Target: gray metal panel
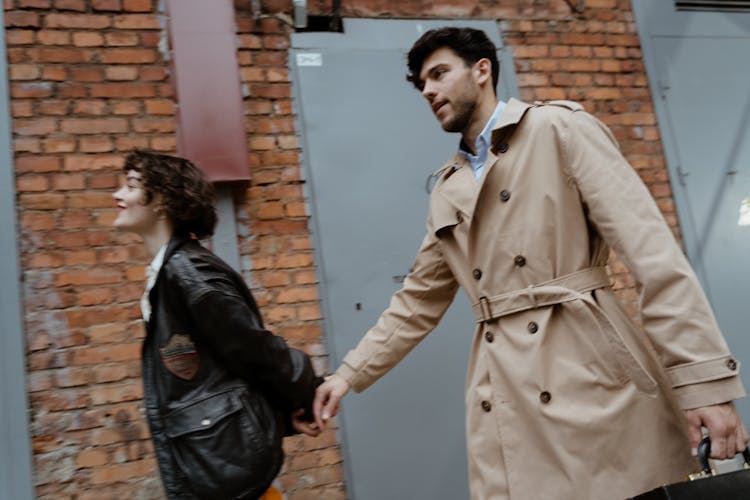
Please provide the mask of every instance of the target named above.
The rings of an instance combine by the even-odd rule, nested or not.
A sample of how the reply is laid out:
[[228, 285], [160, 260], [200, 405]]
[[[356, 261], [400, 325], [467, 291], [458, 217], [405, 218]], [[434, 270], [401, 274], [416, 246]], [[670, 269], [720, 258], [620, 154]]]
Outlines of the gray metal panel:
[[34, 498], [32, 488], [30, 434], [29, 436], [27, 389], [25, 373], [25, 353], [22, 323], [17, 221], [15, 201], [15, 181], [12, 148], [10, 137], [10, 121], [5, 33], [4, 26], [0, 28], [0, 115], [0, 224], [6, 236], [0, 238], [0, 499], [26, 500]]
[[[344, 19], [345, 34], [294, 34], [290, 62], [295, 91], [298, 128], [301, 132], [307, 192], [310, 202], [328, 345], [333, 369], [374, 323], [410, 267], [424, 233], [428, 196], [424, 186], [428, 176], [455, 152], [459, 137], [445, 135], [421, 96], [405, 79], [405, 53], [427, 26], [466, 25], [485, 30], [500, 45], [495, 22], [459, 21], [392, 21]], [[411, 353], [409, 357], [364, 394], [345, 397], [339, 422], [346, 466], [348, 498], [360, 500], [407, 497], [412, 499], [449, 500], [468, 497], [464, 428], [464, 378], [475, 323], [468, 303], [462, 292], [437, 329]], [[503, 81], [515, 85], [512, 60]], [[519, 94], [516, 87], [500, 89], [501, 98]]]
[[232, 186], [225, 184], [216, 185], [217, 197], [217, 223], [212, 241], [212, 251], [237, 271], [241, 272], [237, 236], [237, 229]]
[[[633, 4], [668, 165], [673, 190], [687, 253], [708, 295], [732, 352], [746, 364], [742, 372], [744, 384], [750, 389], [750, 337], [746, 334], [750, 320], [750, 267], [747, 256], [750, 245], [750, 226], [740, 224], [740, 206], [750, 195], [750, 67], [746, 64], [750, 50], [750, 14], [734, 13], [676, 12], [671, 2], [637, 1]], [[745, 422], [750, 423], [750, 402], [746, 397], [737, 403]]]

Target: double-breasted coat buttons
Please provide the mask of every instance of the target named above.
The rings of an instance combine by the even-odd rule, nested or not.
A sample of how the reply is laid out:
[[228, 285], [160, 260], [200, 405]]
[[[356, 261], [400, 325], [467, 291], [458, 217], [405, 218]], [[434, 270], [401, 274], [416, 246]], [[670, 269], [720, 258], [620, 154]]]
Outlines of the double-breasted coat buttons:
[[509, 147], [508, 143], [504, 142], [497, 146], [496, 151], [498, 153], [504, 153], [508, 151]]
[[733, 371], [737, 369], [737, 362], [733, 359], [731, 359], [727, 361], [727, 367], [731, 370]]
[[519, 255], [514, 258], [514, 264], [518, 267], [522, 267], [526, 265], [526, 259], [523, 255]]
[[472, 275], [475, 280], [479, 280], [480, 279], [482, 275], [482, 271], [479, 269], [475, 269], [472, 271]]
[[539, 397], [541, 402], [544, 404], [548, 404], [551, 400], [551, 395], [548, 391], [544, 391], [542, 392], [541, 392]]
[[492, 407], [491, 403], [489, 401], [485, 400], [481, 402], [481, 406], [484, 411], [486, 412], [490, 412]]
[[492, 332], [488, 331], [484, 333], [484, 335], [487, 342], [492, 343], [494, 340], [494, 335]]
[[528, 323], [527, 328], [527, 329], [529, 333], [533, 334], [537, 333], [537, 332], [539, 328], [537, 323], [533, 321], [532, 321]]
[[502, 202], [508, 202], [511, 197], [511, 193], [507, 190], [503, 189], [499, 194], [499, 197]]

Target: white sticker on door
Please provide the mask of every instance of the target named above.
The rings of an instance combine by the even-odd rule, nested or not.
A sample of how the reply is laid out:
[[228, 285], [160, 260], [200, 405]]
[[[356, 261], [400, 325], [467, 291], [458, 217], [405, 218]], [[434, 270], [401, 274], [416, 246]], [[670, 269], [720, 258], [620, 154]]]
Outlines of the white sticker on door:
[[300, 53], [296, 55], [297, 66], [322, 66], [322, 53]]
[[746, 197], [746, 198], [742, 200], [739, 210], [739, 217], [738, 226], [750, 226], [750, 197]]

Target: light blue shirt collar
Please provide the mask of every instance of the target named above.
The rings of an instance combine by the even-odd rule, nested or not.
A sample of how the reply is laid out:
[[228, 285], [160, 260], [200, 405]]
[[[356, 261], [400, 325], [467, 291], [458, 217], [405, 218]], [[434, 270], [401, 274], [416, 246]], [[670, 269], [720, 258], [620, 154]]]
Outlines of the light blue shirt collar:
[[491, 143], [491, 139], [492, 131], [496, 122], [506, 105], [504, 101], [498, 101], [497, 107], [487, 123], [475, 141], [475, 150], [478, 154], [474, 155], [467, 151], [460, 144], [459, 151], [469, 162], [474, 173], [476, 179], [479, 180], [483, 173], [488, 151]]

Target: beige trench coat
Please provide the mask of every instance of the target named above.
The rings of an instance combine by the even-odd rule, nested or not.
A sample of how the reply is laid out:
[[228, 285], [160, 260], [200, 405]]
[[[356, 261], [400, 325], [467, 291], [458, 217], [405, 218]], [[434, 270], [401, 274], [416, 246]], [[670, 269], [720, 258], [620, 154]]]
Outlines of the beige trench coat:
[[[402, 359], [439, 321], [461, 285], [473, 303], [477, 319], [466, 383], [466, 420], [471, 498], [475, 500], [616, 499], [634, 495], [664, 483], [682, 480], [697, 467], [690, 456], [682, 410], [732, 400], [745, 395], [738, 374], [739, 363], [732, 358], [694, 274], [645, 186], [620, 153], [610, 130], [576, 104], [564, 101], [530, 105], [511, 99], [496, 124], [483, 178], [478, 183], [468, 163], [459, 154], [441, 169], [430, 202], [427, 232], [409, 276], [377, 323], [345, 358], [337, 373], [350, 382], [355, 391], [363, 391]], [[604, 269], [611, 245], [631, 271], [640, 288], [643, 330], [632, 322], [612, 292]]]

